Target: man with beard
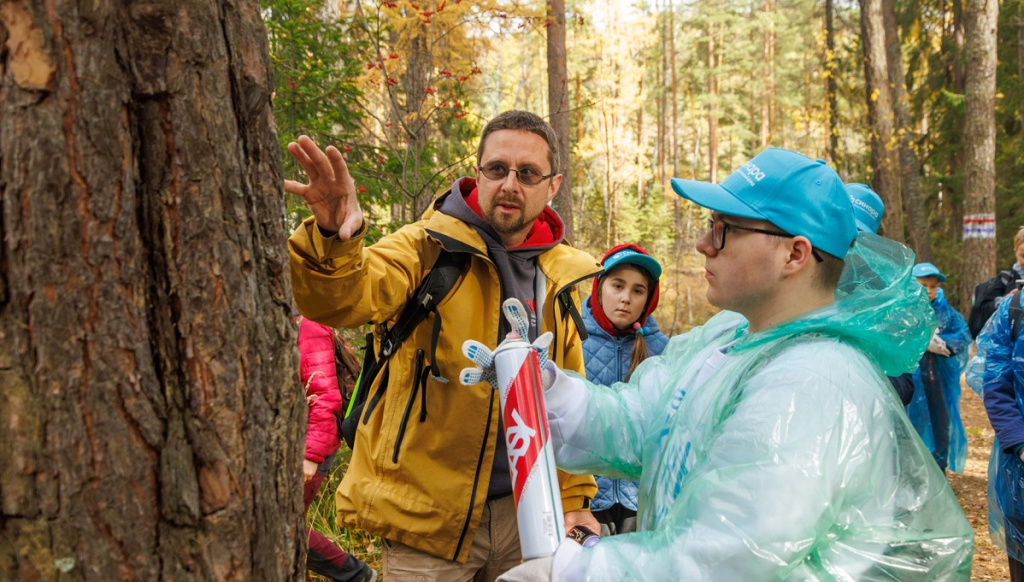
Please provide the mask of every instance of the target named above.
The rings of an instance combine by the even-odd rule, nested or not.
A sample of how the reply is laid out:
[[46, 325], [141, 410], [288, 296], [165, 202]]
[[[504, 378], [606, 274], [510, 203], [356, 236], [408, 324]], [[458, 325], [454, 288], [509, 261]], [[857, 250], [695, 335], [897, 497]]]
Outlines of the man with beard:
[[[331, 145], [323, 152], [305, 135], [287, 147], [310, 179], [308, 185], [286, 180], [284, 189], [303, 198], [313, 213], [289, 239], [295, 302], [303, 316], [335, 328], [374, 324], [375, 345], [380, 346], [384, 326], [390, 327], [444, 250], [467, 257], [461, 276], [432, 317], [443, 322], [439, 335], [432, 334], [432, 325], [417, 326], [370, 384], [366, 408], [361, 415], [351, 463], [337, 493], [338, 522], [384, 537], [384, 573], [387, 580], [489, 580], [522, 561], [497, 393], [485, 383], [467, 387], [447, 380], [459, 376], [462, 342], [473, 337], [495, 347], [510, 329], [500, 310], [505, 299], [516, 298], [527, 308], [530, 342], [547, 330], [555, 334], [549, 355], [560, 367], [583, 372], [582, 343], [572, 317], [580, 302], [574, 285], [601, 272], [597, 261], [563, 241], [563, 222], [547, 204], [556, 195], [561, 181], [556, 136], [548, 124], [532, 113], [508, 111], [491, 120], [484, 129], [478, 148], [475, 178], [456, 179], [450, 191], [438, 197], [418, 222], [410, 224], [366, 247], [363, 241], [368, 228], [358, 203], [355, 186], [340, 152]], [[578, 523], [598, 529], [588, 505], [596, 490], [593, 477], [562, 475], [559, 480], [567, 530]]]

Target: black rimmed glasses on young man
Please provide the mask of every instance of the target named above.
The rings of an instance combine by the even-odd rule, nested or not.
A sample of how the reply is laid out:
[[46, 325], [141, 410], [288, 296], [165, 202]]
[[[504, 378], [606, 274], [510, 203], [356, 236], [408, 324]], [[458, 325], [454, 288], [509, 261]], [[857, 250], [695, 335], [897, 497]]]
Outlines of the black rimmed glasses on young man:
[[539, 170], [529, 167], [517, 169], [508, 168], [505, 164], [498, 162], [493, 162], [478, 169], [488, 180], [501, 181], [505, 180], [507, 176], [510, 172], [514, 172], [519, 183], [528, 186], [535, 186], [539, 184], [543, 181], [557, 175], [557, 171], [547, 175], [542, 175]]
[[[775, 231], [743, 226], [726, 222], [721, 219], [708, 218], [708, 228], [712, 235], [712, 240], [713, 248], [717, 251], [724, 249], [726, 236], [729, 229], [744, 231], [785, 238], [794, 238], [797, 236], [781, 231]], [[824, 261], [816, 250], [812, 248], [812, 253], [818, 263]]]

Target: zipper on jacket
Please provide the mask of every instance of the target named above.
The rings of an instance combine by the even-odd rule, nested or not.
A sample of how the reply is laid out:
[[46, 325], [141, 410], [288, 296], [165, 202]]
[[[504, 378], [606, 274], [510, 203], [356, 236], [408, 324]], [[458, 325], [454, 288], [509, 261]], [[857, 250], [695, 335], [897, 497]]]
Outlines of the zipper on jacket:
[[421, 398], [419, 422], [421, 423], [425, 422], [427, 415], [427, 402], [426, 398], [427, 386], [427, 381], [432, 375], [430, 366], [425, 366], [422, 372], [420, 381], [421, 387], [420, 396]]
[[415, 366], [413, 376], [413, 383], [410, 391], [410, 395], [399, 425], [393, 453], [392, 462], [397, 463], [401, 445], [403, 440], [412, 408], [416, 400], [417, 393], [424, 369], [424, 360], [425, 352], [421, 349], [417, 349], [415, 359]]
[[[476, 494], [479, 483], [483, 459], [488, 445], [488, 438], [496, 395], [496, 391], [492, 389], [488, 413], [488, 420], [485, 426], [484, 436], [478, 458], [476, 470], [475, 474], [466, 518], [454, 553], [450, 560], [456, 561], [467, 535], [469, 526], [472, 520]], [[498, 438], [504, 438], [500, 434]]]

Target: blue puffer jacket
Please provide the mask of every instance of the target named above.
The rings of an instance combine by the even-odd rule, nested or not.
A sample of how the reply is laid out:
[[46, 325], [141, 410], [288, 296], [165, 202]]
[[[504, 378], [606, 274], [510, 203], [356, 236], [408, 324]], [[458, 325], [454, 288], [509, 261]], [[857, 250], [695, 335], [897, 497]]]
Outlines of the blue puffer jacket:
[[1024, 494], [1024, 465], [1016, 449], [1024, 443], [1024, 331], [1018, 330], [1018, 335], [1013, 339], [1009, 301], [1003, 301], [977, 337], [977, 354], [968, 367], [966, 378], [971, 388], [983, 395], [985, 407], [996, 436], [991, 453], [988, 471], [989, 532], [992, 540], [1018, 562], [1024, 560], [1024, 506], [1019, 502]]
[[[587, 377], [591, 382], [608, 386], [624, 380], [631, 364], [632, 351], [635, 341], [635, 336], [631, 334], [623, 337], [613, 337], [595, 321], [591, 307], [591, 297], [583, 302], [582, 315], [589, 337], [582, 343]], [[600, 511], [608, 509], [618, 503], [633, 511], [637, 511], [638, 482], [622, 479], [615, 480], [600, 476], [595, 476], [599, 489], [591, 505], [592, 511]], [[642, 332], [648, 349], [649, 356], [660, 354], [668, 342], [668, 337], [661, 332], [653, 316], [649, 316], [645, 322]]]

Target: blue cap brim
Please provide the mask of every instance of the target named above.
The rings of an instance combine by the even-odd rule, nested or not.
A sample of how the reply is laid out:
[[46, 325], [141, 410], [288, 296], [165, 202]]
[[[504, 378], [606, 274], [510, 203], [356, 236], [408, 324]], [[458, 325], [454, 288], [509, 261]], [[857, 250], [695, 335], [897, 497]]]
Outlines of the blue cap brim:
[[768, 220], [766, 216], [751, 207], [738, 199], [731, 193], [720, 185], [713, 183], [676, 178], [671, 178], [671, 185], [674, 191], [680, 196], [710, 210], [733, 216], [763, 220]]
[[877, 231], [857, 218], [855, 218], [855, 224], [859, 232], [860, 231], [865, 231], [874, 233]]
[[638, 266], [646, 270], [655, 280], [660, 279], [662, 269], [660, 263], [652, 257], [637, 253], [623, 256], [614, 255], [609, 257], [603, 265], [606, 274], [617, 266], [625, 264], [630, 264]]

